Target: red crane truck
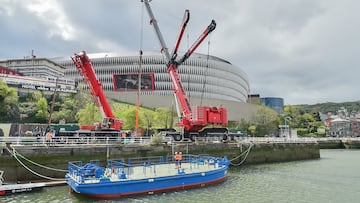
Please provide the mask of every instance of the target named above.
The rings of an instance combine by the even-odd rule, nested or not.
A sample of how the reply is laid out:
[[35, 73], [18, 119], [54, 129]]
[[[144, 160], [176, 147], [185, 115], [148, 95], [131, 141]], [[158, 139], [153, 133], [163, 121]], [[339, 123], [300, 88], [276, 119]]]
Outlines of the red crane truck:
[[90, 60], [85, 51], [83, 51], [78, 54], [75, 54], [71, 57], [77, 69], [82, 76], [84, 80], [87, 84], [91, 94], [93, 97], [96, 104], [99, 108], [102, 116], [102, 122], [98, 124], [94, 125], [84, 125], [80, 126], [76, 124], [49, 124], [45, 130], [45, 134], [51, 133], [55, 136], [108, 136], [121, 136], [122, 132], [121, 129], [123, 125], [123, 121], [115, 117], [113, 113], [110, 105], [102, 88], [102, 84], [97, 78], [93, 67]]
[[199, 106], [191, 107], [189, 99], [183, 87], [178, 71], [178, 67], [188, 59], [195, 50], [210, 33], [215, 29], [216, 25], [215, 21], [213, 19], [210, 24], [203, 32], [200, 36], [188, 50], [180, 60], [176, 60], [178, 54], [177, 53], [181, 40], [190, 17], [189, 10], [186, 9], [182, 22], [179, 34], [172, 53], [171, 56], [168, 50], [155, 18], [149, 4], [149, 0], [143, 0], [144, 3], [150, 18], [150, 22], [153, 26], [156, 34], [161, 46], [161, 51], [168, 62], [167, 65], [167, 70], [170, 76], [173, 86], [176, 99], [180, 104], [182, 113], [177, 113], [180, 121], [178, 124], [181, 128], [181, 132], [171, 133], [175, 140], [178, 141], [185, 139], [195, 140], [196, 137], [216, 136], [220, 136], [224, 139], [227, 139], [228, 129], [223, 127], [206, 127], [209, 126], [223, 126], [228, 124], [227, 115], [227, 109], [220, 107]]
[[98, 125], [88, 126], [80, 126], [79, 132], [83, 131], [84, 134], [87, 130], [94, 131], [101, 131], [97, 134], [115, 133], [120, 131], [123, 125], [123, 121], [115, 117], [113, 113], [110, 105], [102, 88], [102, 84], [97, 78], [93, 67], [90, 60], [85, 51], [83, 51], [78, 54], [75, 54], [71, 57], [77, 69], [82, 76], [84, 80], [88, 85], [90, 92], [93, 97], [96, 104], [99, 108], [102, 116], [102, 123]]

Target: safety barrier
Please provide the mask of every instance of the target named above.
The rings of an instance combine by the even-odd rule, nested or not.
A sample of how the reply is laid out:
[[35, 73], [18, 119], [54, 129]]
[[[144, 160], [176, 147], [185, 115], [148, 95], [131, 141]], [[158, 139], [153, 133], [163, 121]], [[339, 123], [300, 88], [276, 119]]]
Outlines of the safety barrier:
[[77, 145], [109, 145], [130, 144], [145, 144], [151, 141], [151, 137], [133, 137], [129, 138], [115, 137], [56, 137], [49, 139], [45, 137], [0, 137], [0, 144], [5, 145], [8, 143], [14, 146], [61, 146], [68, 145], [66, 146]]
[[[118, 145], [125, 144], [123, 145], [132, 144], [148, 144], [152, 142], [152, 137], [130, 137], [126, 138], [118, 137], [57, 137], [49, 139], [45, 137], [0, 137], [0, 145], [4, 146], [8, 143], [14, 146], [61, 146], [84, 145]], [[225, 141], [226, 142], [249, 143], [315, 143], [321, 141], [338, 141], [340, 140], [344, 142], [349, 141], [360, 141], [360, 137], [326, 138], [293, 138], [271, 137], [237, 137], [232, 140]], [[221, 138], [215, 137], [206, 137], [202, 138], [197, 138], [195, 142], [200, 142], [217, 143], [224, 142]], [[163, 142], [168, 144], [175, 143], [181, 143], [183, 142], [175, 141], [170, 137], [164, 137]]]

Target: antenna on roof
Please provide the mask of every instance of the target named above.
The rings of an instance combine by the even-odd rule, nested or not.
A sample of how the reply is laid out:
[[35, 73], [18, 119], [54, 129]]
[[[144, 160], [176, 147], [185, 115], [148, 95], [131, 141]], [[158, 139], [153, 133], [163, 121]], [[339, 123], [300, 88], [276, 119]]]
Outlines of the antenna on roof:
[[36, 56], [34, 54], [34, 50], [32, 50], [31, 53], [31, 58], [36, 58]]

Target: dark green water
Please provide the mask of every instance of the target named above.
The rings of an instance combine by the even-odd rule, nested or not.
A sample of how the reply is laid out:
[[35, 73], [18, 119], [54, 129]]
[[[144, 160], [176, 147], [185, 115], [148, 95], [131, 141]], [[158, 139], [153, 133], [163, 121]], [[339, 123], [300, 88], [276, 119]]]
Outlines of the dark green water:
[[205, 188], [155, 195], [114, 200], [98, 200], [81, 197], [68, 192], [68, 188], [64, 186], [51, 188], [46, 188], [39, 192], [22, 194], [5, 197], [0, 197], [0, 202], [30, 202], [28, 203], [47, 202], [111, 202], [155, 202], [166, 203], [170, 202], [179, 203], [186, 202], [190, 203], [199, 202], [205, 202], [209, 203], [216, 202], [228, 203], [245, 202], [274, 202], [278, 203], [287, 202], [291, 203], [296, 202], [324, 202], [328, 203], [332, 202], [351, 203], [360, 202], [360, 150], [321, 150], [321, 158], [316, 160], [271, 164], [264, 164], [260, 165], [236, 168], [231, 168], [228, 175], [229, 177], [227, 181], [218, 185]]

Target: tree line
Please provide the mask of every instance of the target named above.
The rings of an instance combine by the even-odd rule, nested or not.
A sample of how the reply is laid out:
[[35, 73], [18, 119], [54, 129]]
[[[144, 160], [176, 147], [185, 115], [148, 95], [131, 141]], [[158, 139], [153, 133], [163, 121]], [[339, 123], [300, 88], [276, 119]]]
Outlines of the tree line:
[[[80, 125], [92, 125], [102, 120], [99, 109], [95, 104], [91, 95], [86, 91], [78, 90], [78, 93], [71, 93], [66, 96], [62, 95], [58, 92], [53, 95], [46, 95], [41, 91], [35, 91], [25, 96], [19, 97], [16, 89], [7, 86], [6, 83], [0, 81], [0, 123], [50, 123], [55, 124], [61, 121], [66, 121], [66, 123], [76, 123]], [[231, 130], [241, 130], [246, 136], [279, 136], [279, 125], [285, 125], [285, 122], [292, 129], [297, 129], [299, 136], [324, 136], [327, 129], [320, 120], [318, 108], [307, 109], [303, 106], [289, 106], [285, 106], [283, 115], [279, 115], [273, 110], [264, 106], [259, 106], [251, 118], [234, 121], [230, 121], [227, 127]], [[141, 107], [139, 113], [139, 127], [144, 129], [153, 128], [171, 128], [176, 127], [177, 115], [171, 111], [172, 107], [154, 108], [147, 108]], [[124, 123], [123, 129], [128, 130], [135, 130], [136, 105], [128, 104], [114, 101], [110, 101], [114, 113], [116, 117], [122, 119]]]
[[[99, 108], [96, 105], [92, 97], [89, 93], [80, 90], [76, 93], [67, 94], [66, 96], [62, 95], [58, 92], [53, 95], [44, 95], [44, 92], [40, 91], [33, 91], [32, 93], [25, 96], [19, 97], [16, 89], [7, 86], [4, 82], [0, 81], [0, 123], [44, 123], [55, 124], [64, 121], [67, 123], [76, 123], [80, 125], [92, 125], [102, 120]], [[172, 128], [174, 114], [169, 109], [171, 108], [161, 108], [151, 109], [141, 107], [139, 112], [139, 127], [146, 129], [150, 126], [157, 126], [163, 128]], [[136, 106], [129, 104], [110, 101], [115, 116], [124, 120], [124, 124], [123, 129], [134, 130], [135, 124]]]

